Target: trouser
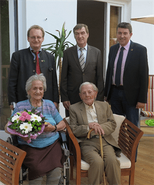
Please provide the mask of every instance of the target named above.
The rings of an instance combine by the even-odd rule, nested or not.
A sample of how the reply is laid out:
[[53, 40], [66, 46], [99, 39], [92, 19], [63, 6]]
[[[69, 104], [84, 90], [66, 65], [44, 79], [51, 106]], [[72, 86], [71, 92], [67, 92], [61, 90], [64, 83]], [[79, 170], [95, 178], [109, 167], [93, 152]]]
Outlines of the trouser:
[[125, 117], [135, 125], [138, 127], [139, 125], [139, 109], [136, 108], [136, 106], [133, 106], [129, 105], [129, 103], [126, 98], [123, 88], [112, 86], [111, 93], [111, 97], [109, 103], [111, 104], [111, 108], [114, 114], [122, 115], [127, 116]]
[[[119, 88], [114, 86], [112, 86], [111, 93], [111, 97], [109, 103], [111, 104], [111, 108], [114, 114], [122, 115], [124, 116], [135, 125], [138, 127], [139, 127], [139, 109], [138, 109], [134, 106], [130, 106], [126, 98], [123, 88]], [[136, 152], [135, 161], [137, 161], [137, 149]]]
[[104, 170], [107, 177], [107, 182], [108, 180], [109, 185], [117, 185], [121, 183], [121, 174], [120, 163], [117, 159], [115, 153], [114, 148], [110, 145], [103, 139], [103, 159], [101, 158], [100, 153], [100, 142], [98, 138], [93, 138], [89, 140], [87, 140], [85, 141], [80, 143], [81, 149], [82, 159], [91, 165], [88, 171], [88, 185], [98, 185], [102, 183], [103, 179], [103, 176]]
[[[60, 178], [61, 176], [62, 168], [59, 167], [55, 168], [55, 169], [51, 171], [46, 174], [46, 185], [58, 185], [59, 183]], [[42, 185], [43, 177], [39, 177], [39, 178], [32, 180], [29, 181], [29, 185]]]

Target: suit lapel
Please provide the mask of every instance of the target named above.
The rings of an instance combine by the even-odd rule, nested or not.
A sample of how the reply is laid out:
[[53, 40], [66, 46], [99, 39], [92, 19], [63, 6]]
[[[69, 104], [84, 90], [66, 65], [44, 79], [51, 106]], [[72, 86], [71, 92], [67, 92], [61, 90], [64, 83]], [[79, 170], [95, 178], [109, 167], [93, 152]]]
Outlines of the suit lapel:
[[[44, 73], [44, 63], [40, 61], [45, 61], [43, 59], [44, 55], [44, 51], [42, 50], [40, 53], [39, 63], [40, 65], [41, 72]], [[47, 62], [47, 61], [46, 60], [46, 62]]]
[[115, 46], [113, 50], [113, 53], [111, 55], [112, 59], [111, 57], [111, 65], [113, 69], [114, 65], [114, 64], [117, 53], [119, 48], [119, 44], [115, 45]]
[[125, 65], [124, 71], [125, 71], [129, 63], [130, 60], [131, 62], [131, 58], [133, 53], [133, 47], [134, 49], [133, 45], [134, 45], [132, 41], [131, 40], [130, 46], [126, 60]]
[[78, 67], [81, 69], [80, 63], [79, 62], [77, 50], [77, 46], [76, 46], [72, 48], [72, 53], [73, 59]]
[[86, 70], [86, 66], [87, 67], [90, 60], [91, 52], [91, 48], [88, 44], [87, 47], [87, 55], [86, 59], [85, 68]]
[[96, 110], [96, 111], [98, 122], [99, 124], [101, 121], [101, 113], [102, 109], [101, 108], [97, 102], [97, 101], [94, 102]]
[[80, 108], [80, 114], [83, 120], [83, 123], [87, 125], [88, 125], [88, 121], [85, 107], [84, 103], [82, 101]]

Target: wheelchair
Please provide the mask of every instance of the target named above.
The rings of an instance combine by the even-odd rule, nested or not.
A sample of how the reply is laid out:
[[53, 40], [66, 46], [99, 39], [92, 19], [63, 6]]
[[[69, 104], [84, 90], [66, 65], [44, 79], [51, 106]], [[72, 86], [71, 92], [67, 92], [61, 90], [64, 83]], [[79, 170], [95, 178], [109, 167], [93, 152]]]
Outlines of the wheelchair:
[[[59, 182], [59, 185], [69, 185], [69, 177], [70, 161], [69, 159], [70, 153], [67, 146], [67, 142], [66, 133], [63, 131], [62, 131], [58, 133], [60, 134], [61, 147], [63, 151], [63, 153], [65, 157], [65, 162], [63, 164], [63, 168], [62, 175]], [[19, 185], [23, 185], [23, 181], [27, 179], [28, 172], [28, 168], [24, 165], [23, 164], [20, 170], [19, 181]], [[7, 142], [17, 147], [18, 147], [18, 143], [17, 136], [15, 135], [11, 135], [11, 136], [7, 138]]]

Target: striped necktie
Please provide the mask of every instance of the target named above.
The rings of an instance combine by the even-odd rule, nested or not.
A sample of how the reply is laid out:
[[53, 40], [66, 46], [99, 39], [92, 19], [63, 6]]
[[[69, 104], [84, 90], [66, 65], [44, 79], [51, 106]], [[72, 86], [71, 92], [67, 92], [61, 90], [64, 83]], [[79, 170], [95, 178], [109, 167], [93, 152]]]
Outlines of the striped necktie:
[[82, 71], [84, 71], [85, 66], [85, 62], [84, 51], [83, 53], [84, 48], [80, 48], [81, 53], [80, 56], [79, 61]]

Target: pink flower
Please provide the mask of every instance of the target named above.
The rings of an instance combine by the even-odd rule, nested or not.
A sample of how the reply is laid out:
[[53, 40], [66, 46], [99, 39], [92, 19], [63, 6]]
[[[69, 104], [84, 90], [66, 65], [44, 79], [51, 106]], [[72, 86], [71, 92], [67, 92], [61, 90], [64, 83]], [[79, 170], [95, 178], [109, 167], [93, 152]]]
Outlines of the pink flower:
[[22, 112], [20, 118], [18, 118], [22, 121], [28, 120], [29, 121], [31, 117], [32, 116], [27, 113], [28, 112], [23, 111], [25, 112]]

